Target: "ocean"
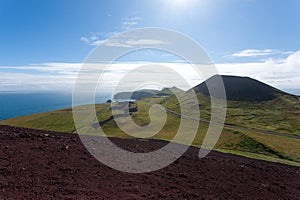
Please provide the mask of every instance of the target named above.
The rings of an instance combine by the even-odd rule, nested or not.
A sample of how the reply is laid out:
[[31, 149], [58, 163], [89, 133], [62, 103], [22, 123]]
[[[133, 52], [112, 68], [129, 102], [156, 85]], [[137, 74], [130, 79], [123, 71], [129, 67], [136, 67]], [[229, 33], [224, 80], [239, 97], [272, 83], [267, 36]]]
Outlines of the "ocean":
[[[42, 112], [52, 111], [64, 108], [72, 107], [72, 93], [56, 93], [52, 92], [50, 93], [0, 93], [0, 120], [21, 116]], [[110, 94], [104, 94], [96, 97], [96, 103], [103, 103], [110, 99]]]

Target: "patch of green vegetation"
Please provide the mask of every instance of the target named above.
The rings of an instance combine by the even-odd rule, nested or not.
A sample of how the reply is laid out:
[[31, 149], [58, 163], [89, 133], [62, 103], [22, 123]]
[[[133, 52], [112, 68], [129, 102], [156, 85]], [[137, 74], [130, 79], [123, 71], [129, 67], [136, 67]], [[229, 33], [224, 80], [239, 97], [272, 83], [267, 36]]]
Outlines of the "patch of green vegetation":
[[277, 151], [272, 149], [266, 145], [257, 141], [254, 139], [248, 136], [244, 135], [241, 136], [241, 141], [238, 143], [229, 143], [228, 145], [229, 149], [233, 149], [238, 150], [247, 151], [258, 154], [262, 154], [280, 158], [280, 159], [284, 159], [294, 161], [299, 161], [290, 156], [287, 156]]
[[[274, 100], [263, 102], [246, 102], [228, 101], [228, 105], [226, 123], [257, 129], [277, 131], [277, 132], [290, 135], [298, 135], [300, 128], [300, 117], [299, 119], [300, 110], [299, 99], [295, 99], [287, 96], [280, 96]], [[299, 139], [259, 133], [248, 130], [240, 130], [233, 128], [224, 128], [215, 148], [224, 151], [255, 158], [295, 165], [295, 163], [300, 163], [300, 158]], [[31, 115], [0, 121], [0, 124], [61, 132], [75, 132], [75, 126], [73, 120], [72, 109], [69, 108], [50, 112]], [[174, 95], [168, 98], [147, 98], [137, 101], [133, 104], [130, 104], [130, 108], [134, 110], [130, 115], [133, 121], [140, 126], [146, 126], [150, 123], [149, 110], [151, 104], [160, 104], [165, 106], [169, 109], [180, 113], [180, 104]], [[133, 138], [124, 133], [116, 124], [113, 118], [110, 103], [95, 105], [97, 116], [99, 122], [105, 122], [100, 126], [108, 137]], [[167, 114], [167, 119], [163, 129], [151, 138], [172, 141], [178, 130], [180, 119], [177, 115]], [[211, 110], [209, 97], [199, 94], [198, 97], [201, 118], [209, 120]], [[208, 123], [200, 122], [197, 134], [192, 145], [198, 147], [202, 144], [208, 128]], [[82, 127], [83, 131], [92, 133], [97, 131], [93, 126]], [[186, 144], [188, 143], [184, 135], [175, 142]], [[121, 107], [115, 111], [119, 114], [124, 114], [124, 110]], [[183, 99], [183, 104], [190, 105], [191, 103], [189, 99]], [[118, 106], [118, 103], [113, 103], [112, 106]], [[79, 108], [84, 110], [84, 105]]]
[[[249, 102], [243, 101], [227, 101], [227, 109], [226, 124], [238, 126], [248, 128], [261, 130], [272, 131], [284, 134], [295, 135], [300, 136], [300, 99], [296, 97], [287, 95], [278, 95], [278, 97], [272, 100], [266, 101]], [[200, 114], [200, 118], [207, 120], [210, 120], [211, 106], [210, 97], [201, 94], [197, 94], [199, 104]], [[175, 96], [170, 96], [165, 102], [165, 104], [168, 108], [177, 112], [180, 112], [180, 105], [178, 101]], [[187, 103], [191, 103], [187, 100], [181, 104]]]

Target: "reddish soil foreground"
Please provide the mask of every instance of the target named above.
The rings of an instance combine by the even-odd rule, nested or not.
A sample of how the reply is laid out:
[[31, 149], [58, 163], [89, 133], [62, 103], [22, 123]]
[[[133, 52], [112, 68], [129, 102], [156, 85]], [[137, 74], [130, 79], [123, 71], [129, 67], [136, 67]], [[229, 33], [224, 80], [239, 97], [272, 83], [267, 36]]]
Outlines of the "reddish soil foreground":
[[[31, 198], [38, 199], [300, 199], [300, 168], [250, 159], [232, 155], [215, 152], [211, 152], [208, 157], [201, 159], [197, 157], [199, 149], [191, 148], [176, 162], [165, 168], [154, 172], [142, 174], [130, 174], [114, 170], [102, 164], [92, 157], [84, 147], [77, 135], [57, 133], [10, 127], [0, 125], [0, 199], [27, 199]], [[115, 143], [126, 149], [147, 151], [163, 146], [167, 143], [160, 141], [146, 141], [114, 139]]]

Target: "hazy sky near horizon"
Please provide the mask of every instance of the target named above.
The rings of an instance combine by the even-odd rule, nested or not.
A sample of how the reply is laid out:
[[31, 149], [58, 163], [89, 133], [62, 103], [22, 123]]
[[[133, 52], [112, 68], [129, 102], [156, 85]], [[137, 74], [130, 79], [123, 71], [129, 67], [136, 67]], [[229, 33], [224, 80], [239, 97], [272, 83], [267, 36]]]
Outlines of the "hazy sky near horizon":
[[[52, 90], [64, 88], [70, 90], [80, 67], [91, 50], [111, 36], [117, 33], [135, 28], [152, 27], [168, 28], [182, 33], [196, 40], [207, 52], [218, 68], [221, 74], [248, 76], [258, 79], [281, 89], [300, 94], [299, 86], [300, 82], [300, 41], [299, 37], [300, 33], [300, 1], [296, 0], [200, 0], [129, 0], [95, 1], [71, 0], [61, 1], [57, 0], [47, 1], [30, 0], [26, 1], [8, 0], [0, 0], [0, 23], [1, 27], [0, 36], [0, 91], [27, 90]], [[144, 61], [179, 63], [178, 58], [165, 56], [158, 59], [155, 53], [149, 54], [140, 54], [129, 58], [125, 61]]]

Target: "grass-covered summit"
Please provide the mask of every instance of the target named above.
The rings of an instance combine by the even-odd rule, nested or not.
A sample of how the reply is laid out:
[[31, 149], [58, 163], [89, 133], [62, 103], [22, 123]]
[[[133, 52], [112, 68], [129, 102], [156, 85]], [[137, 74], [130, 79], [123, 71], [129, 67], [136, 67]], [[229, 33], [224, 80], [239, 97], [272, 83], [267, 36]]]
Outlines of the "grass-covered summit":
[[[215, 75], [204, 82], [198, 85], [193, 88], [196, 93], [200, 93], [206, 95], [210, 95], [207, 85], [208, 83], [212, 89], [218, 91], [220, 87], [218, 79], [222, 78], [226, 92], [226, 100], [249, 101], [264, 101], [271, 100], [283, 94], [288, 95], [288, 94], [282, 91], [264, 83], [254, 79], [247, 77], [231, 76], [219, 75]], [[220, 97], [217, 92], [215, 97]]]

